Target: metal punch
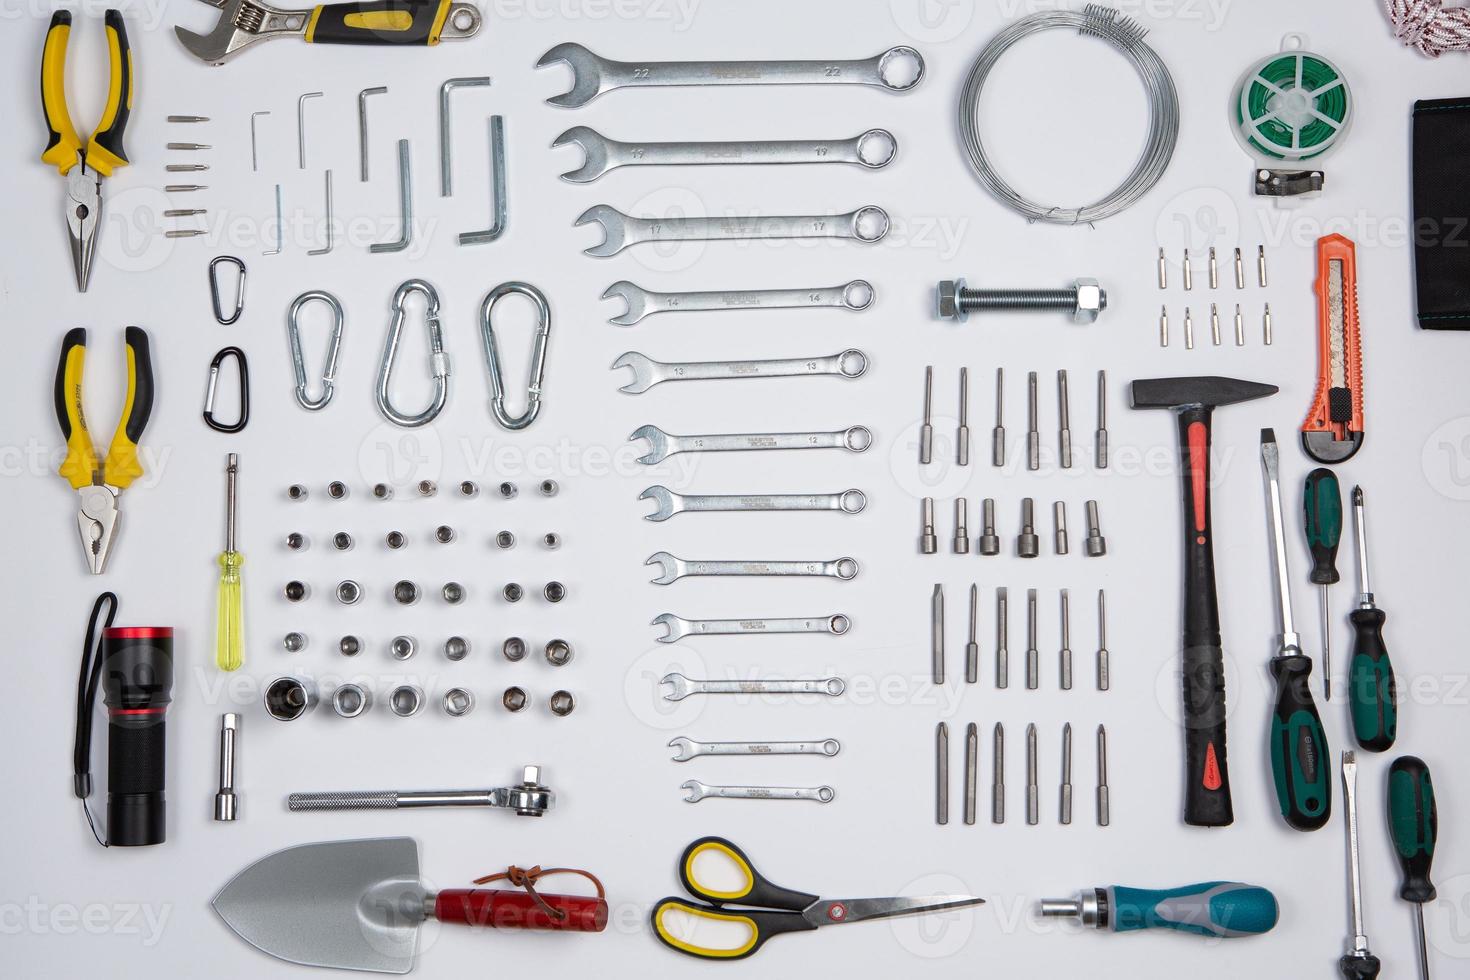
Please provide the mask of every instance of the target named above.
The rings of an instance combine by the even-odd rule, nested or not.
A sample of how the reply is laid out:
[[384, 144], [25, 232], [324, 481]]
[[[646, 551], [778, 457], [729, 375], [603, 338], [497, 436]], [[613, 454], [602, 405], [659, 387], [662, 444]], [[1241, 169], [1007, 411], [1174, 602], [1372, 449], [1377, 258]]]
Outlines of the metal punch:
[[[248, 422], [250, 413], [249, 379], [247, 358], [243, 350], [235, 345], [220, 349], [210, 362], [206, 393], [202, 413], [203, 421], [214, 431], [230, 434], [242, 431]], [[218, 382], [225, 358], [233, 358], [236, 363], [239, 385], [239, 409], [235, 423], [227, 423], [216, 420], [214, 412]]]
[[503, 116], [493, 114], [489, 119], [489, 129], [491, 173], [492, 218], [490, 228], [480, 231], [459, 233], [458, 242], [461, 246], [488, 243], [496, 240], [504, 233], [507, 224], [508, 210], [507, 198], [508, 194]]
[[456, 89], [468, 87], [487, 87], [491, 85], [491, 78], [487, 76], [450, 78], [441, 84], [439, 92], [438, 109], [440, 156], [441, 197], [452, 196], [452, 145], [450, 123], [450, 93]]
[[[480, 325], [491, 389], [490, 413], [501, 426], [512, 431], [524, 430], [535, 421], [541, 408], [547, 346], [551, 327], [551, 312], [545, 295], [532, 284], [512, 281], [500, 284], [489, 291], [482, 302], [480, 310]], [[505, 390], [499, 354], [493, 326], [493, 309], [496, 303], [511, 293], [526, 296], [537, 306], [537, 323], [527, 382], [526, 407], [520, 415], [511, 416], [505, 406]]]
[[[208, 267], [208, 275], [212, 307], [215, 318], [220, 325], [230, 325], [236, 322], [243, 312], [246, 281], [246, 266], [240, 258], [232, 255], [220, 255], [211, 260]], [[218, 268], [222, 265], [234, 265], [238, 273], [233, 313], [226, 314], [223, 308], [219, 287]]]
[[[447, 400], [450, 372], [450, 360], [444, 350], [438, 293], [431, 284], [421, 279], [410, 279], [401, 284], [394, 293], [392, 304], [392, 317], [385, 340], [378, 372], [375, 394], [377, 408], [386, 420], [401, 427], [416, 428], [432, 422], [442, 410]], [[415, 293], [421, 294], [425, 301], [424, 321], [430, 348], [429, 370], [433, 380], [434, 393], [429, 405], [420, 413], [408, 414], [400, 411], [392, 404], [390, 390], [392, 370], [406, 313], [405, 304], [408, 297]]]
[[375, 254], [394, 253], [406, 250], [411, 243], [413, 218], [411, 171], [409, 140], [401, 139], [397, 142], [398, 152], [400, 212], [400, 237], [394, 241], [372, 243], [369, 247], [369, 252]]
[[[341, 345], [344, 322], [344, 314], [340, 301], [330, 293], [320, 290], [311, 290], [298, 295], [290, 306], [288, 316], [288, 340], [292, 357], [295, 380], [295, 397], [301, 407], [309, 411], [319, 411], [328, 405], [334, 393], [335, 373]], [[308, 384], [300, 335], [300, 312], [307, 304], [314, 301], [326, 303], [332, 312], [333, 324], [329, 337], [326, 356], [321, 377], [322, 390], [319, 397], [312, 398], [307, 395]]]

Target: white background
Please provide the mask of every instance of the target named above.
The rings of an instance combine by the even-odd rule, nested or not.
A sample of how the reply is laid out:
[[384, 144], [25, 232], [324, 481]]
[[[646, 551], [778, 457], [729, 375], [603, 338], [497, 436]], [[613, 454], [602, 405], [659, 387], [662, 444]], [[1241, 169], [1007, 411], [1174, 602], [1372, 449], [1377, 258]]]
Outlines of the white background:
[[[1434, 766], [1444, 825], [1429, 923], [1438, 976], [1465, 971], [1470, 858], [1462, 836], [1466, 683], [1458, 602], [1469, 496], [1463, 336], [1416, 329], [1407, 238], [1411, 101], [1466, 93], [1464, 56], [1431, 61], [1395, 44], [1375, 4], [1154, 3], [1139, 12], [1178, 84], [1183, 118], [1174, 164], [1138, 207], [1095, 228], [1031, 227], [992, 201], [968, 174], [953, 132], [954, 99], [974, 53], [1026, 3], [827, 3], [503, 2], [473, 40], [406, 52], [268, 43], [217, 69], [195, 63], [171, 36], [175, 22], [206, 28], [213, 11], [184, 1], [127, 8], [137, 76], [128, 167], [105, 185], [106, 219], [89, 293], [74, 291], [61, 213], [62, 181], [36, 161], [44, 139], [35, 87], [48, 8], [5, 4], [7, 233], [0, 242], [7, 352], [0, 365], [8, 550], [5, 858], [0, 903], [8, 976], [297, 975], [235, 939], [208, 906], [230, 875], [273, 849], [312, 840], [402, 833], [419, 839], [426, 880], [450, 888], [513, 863], [591, 867], [608, 883], [614, 921], [604, 936], [486, 935], [428, 927], [419, 975], [534, 968], [551, 974], [832, 969], [953, 976], [1331, 976], [1348, 932], [1341, 823], [1301, 836], [1277, 817], [1265, 743], [1274, 624], [1256, 441], [1262, 425], [1281, 436], [1297, 611], [1309, 651], [1320, 639], [1295, 502], [1309, 463], [1295, 445], [1315, 373], [1312, 242], [1329, 229], [1358, 241], [1369, 432], [1366, 449], [1338, 474], [1368, 488], [1376, 584], [1405, 701], [1397, 746]], [[1281, 394], [1217, 414], [1217, 562], [1229, 677], [1236, 825], [1209, 832], [1182, 825], [1176, 667], [1180, 592], [1173, 420], [1126, 410], [1126, 381], [1173, 374], [1224, 374], [1280, 384]], [[179, 673], [169, 723], [169, 840], [163, 848], [98, 850], [69, 791], [73, 684], [86, 611], [101, 588], [121, 595], [120, 624], [173, 624]], [[991, 81], [985, 126], [1000, 165], [1035, 196], [1074, 204], [1106, 192], [1141, 145], [1146, 112], [1130, 67], [1103, 44], [1054, 33], [1015, 50]], [[700, 967], [661, 948], [643, 923], [649, 903], [678, 889], [673, 862], [686, 841], [709, 832], [735, 837], [775, 882], [836, 897], [967, 890], [990, 899], [982, 910], [781, 939], [743, 965]], [[1321, 200], [1291, 214], [1256, 203], [1224, 110], [1236, 77], [1296, 29], [1349, 75], [1359, 112]], [[89, 327], [88, 404], [99, 443], [109, 438], [120, 394], [123, 325], [150, 330], [159, 392], [143, 445], [149, 474], [122, 496], [123, 533], [105, 577], [84, 574], [51, 405], [55, 353], [66, 328]], [[533, 70], [540, 53], [566, 39], [621, 58], [844, 58], [914, 43], [928, 63], [922, 85], [901, 97], [858, 87], [617, 92], [575, 111], [543, 104], [568, 84], [563, 69]], [[1268, 937], [1213, 944], [1170, 934], [1110, 936], [1034, 921], [1033, 901], [1111, 882], [1161, 887], [1212, 878], [1250, 880], [1277, 893], [1282, 922]], [[845, 167], [625, 169], [584, 187], [556, 179], [581, 161], [550, 142], [577, 123], [621, 139], [842, 138], [881, 125], [898, 137], [898, 161], [876, 174]], [[584, 258], [598, 231], [571, 222], [600, 202], [642, 213], [822, 213], [882, 204], [895, 226], [878, 246], [735, 244]], [[379, 423], [370, 395], [393, 288], [416, 275], [438, 286], [454, 372], [451, 402], [435, 427], [406, 436]], [[489, 287], [513, 278], [538, 284], [555, 308], [544, 412], [528, 433], [509, 435], [489, 421], [475, 310]], [[434, 694], [459, 683], [481, 695], [470, 718], [316, 715], [282, 726], [259, 710], [260, 682], [285, 672], [390, 685], [406, 674], [384, 648], [401, 631], [425, 647], [406, 670]], [[657, 289], [824, 286], [863, 277], [879, 294], [871, 311], [660, 316], [625, 331], [598, 295], [620, 277]], [[287, 813], [290, 790], [497, 786], [538, 760], [561, 805], [540, 822], [482, 811], [320, 815]], [[939, 496], [941, 541], [951, 532], [951, 498], [995, 496], [1008, 551], [1023, 495], [1037, 498], [1044, 541], [1052, 499], [1068, 501], [1074, 553], [1040, 560], [917, 555], [918, 495]], [[628, 348], [662, 359], [825, 355], [853, 345], [872, 355], [866, 378], [677, 385], [627, 397], [609, 363]], [[961, 273], [977, 284], [1054, 286], [1090, 274], [1110, 289], [1110, 309], [1092, 328], [1049, 316], [938, 323], [930, 314], [934, 282]], [[1389, 975], [1410, 976], [1413, 937], [1383, 819], [1386, 758], [1362, 755], [1361, 802], [1367, 929]], [[645, 422], [679, 433], [872, 427], [870, 452], [679, 457], [647, 473], [624, 438]], [[320, 415], [296, 407], [282, 322], [292, 296], [315, 287], [335, 292], [348, 310], [336, 400]], [[696, 492], [866, 490], [863, 515], [707, 515], [645, 525], [639, 491], [656, 482]], [[249, 637], [246, 668], [226, 679], [212, 668], [215, 556], [222, 543], [224, 454], [241, 453], [240, 515]], [[850, 695], [834, 703], [657, 702], [653, 681], [673, 665], [693, 676], [845, 676]], [[857, 581], [707, 580], [652, 587], [642, 559], [661, 548], [689, 558], [858, 558]], [[850, 635], [655, 644], [647, 620], [665, 610], [692, 617], [851, 614]], [[949, 447], [958, 366], [970, 366], [974, 466], [917, 472], [914, 449], [924, 364], [936, 365], [936, 435]], [[981, 584], [982, 684], [933, 690], [928, 678], [928, 595], [936, 580], [948, 587], [951, 679], [961, 674], [964, 589]], [[243, 436], [210, 433], [197, 416], [209, 357], [226, 343], [247, 348], [254, 377], [255, 415]], [[1076, 469], [1022, 470], [1025, 372], [1040, 371], [1043, 442], [1055, 446], [1055, 369], [1070, 370]], [[707, 739], [840, 738], [839, 758], [666, 761], [674, 734]], [[501, 242], [460, 249], [453, 236], [488, 224], [485, 115], [506, 116], [511, 218]], [[69, 81], [79, 129], [97, 119], [104, 83], [101, 4], [74, 26]], [[679, 782], [832, 784], [832, 805], [681, 801]], [[239, 823], [211, 822], [218, 713], [242, 710]], [[1204, 248], [1269, 247], [1271, 288], [1205, 288]], [[409, 254], [367, 255], [366, 242], [396, 235], [395, 139], [412, 139], [417, 236]], [[494, 86], [453, 95], [455, 197], [437, 196], [436, 89], [446, 77], [484, 74]], [[245, 316], [226, 329], [210, 317], [205, 263], [228, 252], [250, 266]], [[209, 142], [207, 192], [163, 198], [165, 141]], [[1088, 465], [1094, 369], [1108, 368], [1113, 467], [1101, 474]], [[948, 720], [954, 745], [951, 825], [933, 825], [933, 729]], [[960, 823], [963, 725], [982, 728], [981, 823]], [[573, 665], [506, 664], [495, 650], [508, 634], [573, 642]], [[1009, 822], [988, 823], [989, 726], [1007, 725]], [[1042, 691], [1020, 685], [1026, 587], [1041, 589]], [[993, 588], [1011, 588], [1012, 688], [993, 689]], [[1006, 367], [1011, 466], [999, 472], [987, 462], [995, 366]], [[1114, 690], [1092, 690], [1095, 589], [1108, 586]], [[1059, 729], [1076, 726], [1076, 823], [1056, 825]], [[1057, 588], [1071, 588], [1077, 689], [1056, 690]], [[1111, 732], [1112, 827], [1094, 826], [1092, 730]], [[407, 324], [396, 388], [409, 408], [425, 397], [423, 330]], [[1042, 825], [1024, 825], [1023, 730], [1041, 728]], [[1156, 288], [1158, 245], [1195, 250], [1195, 292]], [[529, 310], [506, 307], [501, 339], [512, 387], [524, 376]], [[376, 84], [391, 90], [369, 102], [373, 180], [357, 181], [356, 92]], [[371, 482], [425, 476], [446, 488], [435, 500], [369, 501]], [[164, 207], [208, 207], [208, 239], [163, 240]], [[461, 479], [519, 481], [520, 499], [459, 501], [446, 490]], [[1340, 666], [1354, 586], [1347, 538], [1332, 606]], [[500, 603], [500, 584], [566, 581], [569, 601]], [[282, 184], [289, 225], [284, 254], [261, 257], [274, 183]], [[334, 170], [339, 244], [319, 258], [322, 169]], [[1082, 501], [1099, 499], [1109, 556], [1082, 558]], [[308, 107], [308, 169], [296, 168], [295, 97], [321, 90]], [[416, 578], [432, 596], [408, 612], [390, 607], [389, 583]], [[1342, 692], [1323, 712], [1334, 751], [1350, 742]], [[497, 703], [510, 682], [532, 691], [534, 708], [512, 718]], [[318, 371], [324, 335], [320, 308], [307, 321], [308, 370]], [[451, 632], [475, 643], [470, 660], [448, 665], [437, 650]], [[368, 598], [349, 610], [330, 597], [340, 578], [360, 579]], [[545, 697], [563, 685], [580, 698], [571, 718], [550, 717]], [[1226, 346], [1205, 340], [1209, 301], [1226, 310]], [[1154, 327], [1161, 299], [1169, 305], [1175, 345], [1161, 351]], [[369, 641], [363, 657], [344, 663], [335, 640], [350, 631]], [[451, 578], [472, 594], [453, 611], [431, 598]], [[279, 597], [294, 576], [317, 589], [300, 608]], [[248, 115], [269, 109], [259, 124], [259, 173], [251, 173]], [[1229, 345], [1229, 313], [1242, 302], [1249, 343]], [[412, 535], [410, 549], [390, 556], [379, 542], [390, 527]], [[1275, 312], [1276, 346], [1259, 344], [1261, 301]], [[315, 539], [304, 557], [279, 544], [290, 529]], [[1180, 343], [1184, 305], [1193, 306], [1197, 349]], [[566, 538], [555, 555], [529, 545], [546, 529]], [[488, 546], [500, 527], [522, 538], [510, 554]], [[358, 535], [351, 555], [329, 552], [337, 529]], [[291, 628], [311, 636], [294, 658], [279, 644]], [[461, 532], [447, 549], [427, 540], [439, 522]], [[211, 116], [204, 126], [166, 125], [169, 112]], [[543, 475], [563, 485], [551, 502], [530, 491]], [[332, 478], [354, 486], [346, 504], [325, 499]], [[312, 488], [304, 505], [284, 500], [293, 482]]]

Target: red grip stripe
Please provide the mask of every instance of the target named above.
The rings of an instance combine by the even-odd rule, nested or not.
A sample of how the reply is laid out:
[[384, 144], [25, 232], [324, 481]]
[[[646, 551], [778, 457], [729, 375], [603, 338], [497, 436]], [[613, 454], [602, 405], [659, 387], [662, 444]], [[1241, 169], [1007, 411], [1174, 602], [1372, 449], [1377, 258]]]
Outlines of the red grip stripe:
[[1202, 535], [1206, 529], [1206, 517], [1208, 454], [1208, 430], [1203, 422], [1195, 422], [1190, 424], [1188, 431], [1189, 464], [1194, 508], [1195, 530]]
[[174, 632], [173, 627], [111, 627], [104, 630], [104, 637], [111, 639], [172, 639]]

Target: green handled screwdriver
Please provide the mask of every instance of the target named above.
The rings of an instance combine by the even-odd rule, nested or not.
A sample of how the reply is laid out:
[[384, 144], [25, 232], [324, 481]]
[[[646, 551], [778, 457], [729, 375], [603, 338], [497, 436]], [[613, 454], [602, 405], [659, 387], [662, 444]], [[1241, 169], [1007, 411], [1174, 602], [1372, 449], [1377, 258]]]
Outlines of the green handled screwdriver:
[[1304, 526], [1313, 562], [1309, 581], [1319, 586], [1319, 593], [1322, 627], [1321, 631], [1324, 699], [1331, 700], [1331, 662], [1329, 585], [1337, 583], [1341, 578], [1335, 564], [1342, 531], [1343, 517], [1340, 487], [1336, 476], [1331, 470], [1319, 467], [1307, 475], [1304, 488]]
[[1356, 738], [1360, 746], [1371, 751], [1384, 751], [1393, 746], [1396, 735], [1396, 686], [1391, 664], [1381, 631], [1387, 616], [1376, 604], [1370, 581], [1364, 511], [1364, 496], [1361, 486], [1353, 486], [1352, 498], [1360, 593], [1358, 607], [1348, 617], [1355, 631], [1349, 678], [1350, 711]]
[[1207, 937], [1232, 938], [1262, 934], [1271, 930], [1278, 920], [1278, 907], [1274, 895], [1265, 888], [1240, 883], [1215, 881], [1183, 886], [1171, 889], [1145, 889], [1122, 886], [1102, 887], [1082, 891], [1076, 899], [1045, 899], [1039, 905], [1040, 916], [1071, 918], [1094, 928], [1119, 932], [1153, 928], [1171, 929]]
[[1430, 974], [1423, 904], [1436, 899], [1436, 890], [1429, 876], [1437, 835], [1437, 810], [1430, 773], [1425, 763], [1417, 757], [1405, 756], [1395, 760], [1389, 769], [1388, 810], [1390, 832], [1403, 874], [1400, 897], [1416, 905], [1421, 980], [1428, 980]]
[[1294, 627], [1284, 533], [1279, 472], [1279, 449], [1272, 429], [1262, 429], [1260, 449], [1268, 509], [1279, 625], [1277, 652], [1269, 662], [1269, 670], [1275, 681], [1275, 695], [1270, 732], [1270, 747], [1273, 779], [1281, 812], [1288, 825], [1303, 832], [1319, 829], [1329, 820], [1331, 807], [1330, 757], [1324, 730], [1312, 696], [1310, 684], [1311, 660], [1302, 652], [1300, 635]]

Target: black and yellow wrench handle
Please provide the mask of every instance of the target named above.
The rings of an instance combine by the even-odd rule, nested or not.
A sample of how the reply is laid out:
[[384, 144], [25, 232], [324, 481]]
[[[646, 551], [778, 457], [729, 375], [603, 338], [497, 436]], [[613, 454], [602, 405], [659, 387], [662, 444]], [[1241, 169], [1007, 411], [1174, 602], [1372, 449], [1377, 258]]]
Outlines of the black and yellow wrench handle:
[[310, 13], [305, 32], [305, 40], [312, 43], [390, 45], [437, 45], [454, 0], [365, 0], [361, 2], [337, 3], [316, 6]]
[[65, 176], [85, 154], [86, 163], [99, 175], [106, 177], [129, 162], [123, 144], [124, 132], [132, 109], [133, 79], [132, 56], [121, 11], [108, 8], [104, 20], [108, 44], [110, 71], [107, 99], [100, 122], [84, 146], [70, 118], [66, 99], [65, 78], [66, 53], [72, 21], [71, 12], [63, 10], [54, 13], [48, 28], [43, 52], [40, 84], [43, 109], [49, 131], [48, 142], [41, 159]]
[[124, 405], [106, 457], [100, 464], [87, 425], [83, 404], [83, 374], [87, 336], [84, 328], [75, 328], [67, 332], [63, 340], [54, 388], [55, 408], [59, 424], [67, 445], [67, 454], [57, 472], [75, 489], [92, 485], [96, 476], [121, 491], [144, 473], [138, 454], [138, 443], [149, 419], [154, 398], [154, 387], [149, 338], [142, 328], [131, 326], [125, 330], [127, 373], [127, 387]]

